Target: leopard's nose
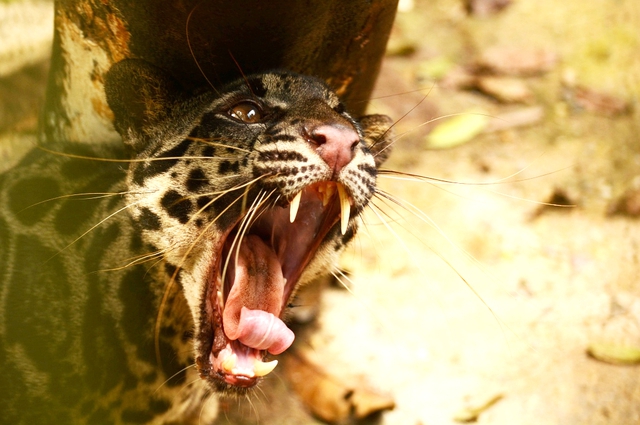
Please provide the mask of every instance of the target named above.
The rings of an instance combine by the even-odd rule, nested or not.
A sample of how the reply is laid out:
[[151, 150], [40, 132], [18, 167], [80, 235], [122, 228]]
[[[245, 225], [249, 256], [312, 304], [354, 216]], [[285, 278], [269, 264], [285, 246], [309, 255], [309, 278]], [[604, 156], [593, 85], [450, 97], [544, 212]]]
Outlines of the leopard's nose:
[[333, 175], [336, 176], [346, 165], [350, 163], [355, 154], [355, 149], [360, 140], [359, 136], [353, 127], [342, 124], [324, 124], [312, 128], [306, 129], [307, 139], [314, 146], [316, 151], [319, 155], [333, 170]]

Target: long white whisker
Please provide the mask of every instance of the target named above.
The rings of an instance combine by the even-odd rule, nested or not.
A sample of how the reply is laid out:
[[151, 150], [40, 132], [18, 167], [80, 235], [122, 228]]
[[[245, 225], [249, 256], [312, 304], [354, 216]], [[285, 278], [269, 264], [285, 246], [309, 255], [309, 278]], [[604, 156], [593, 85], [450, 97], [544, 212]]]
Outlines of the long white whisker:
[[437, 231], [439, 235], [443, 237], [448, 243], [451, 246], [457, 251], [477, 265], [478, 267], [482, 268], [482, 263], [480, 262], [473, 256], [465, 250], [459, 247], [436, 222], [419, 208], [410, 202], [396, 197], [386, 192], [377, 189], [377, 194], [385, 198], [403, 208], [407, 211], [411, 213], [417, 218]]
[[[390, 330], [388, 326], [383, 322], [374, 310], [370, 307], [356, 295], [353, 291], [342, 279], [345, 279], [353, 285], [354, 283], [344, 272], [338, 269], [338, 270], [330, 272], [338, 282], [342, 285], [344, 289], [348, 291], [361, 306], [366, 309], [379, 325], [388, 330]], [[335, 273], [338, 271], [339, 275]]]
[[254, 413], [255, 421], [258, 422], [259, 422], [259, 416], [258, 411], [256, 407], [253, 403], [248, 393], [247, 395], [246, 393], [245, 397], [250, 406], [250, 407]]
[[[490, 275], [484, 268], [481, 262], [466, 251], [453, 242], [439, 226], [428, 216], [422, 211], [414, 205], [406, 201], [398, 199], [389, 194], [379, 191], [378, 194], [404, 208], [418, 218], [436, 230], [453, 248], [471, 261], [484, 272]], [[500, 318], [480, 294], [456, 268], [449, 260], [430, 246], [420, 237], [411, 232], [408, 232], [416, 239], [439, 257], [464, 283], [467, 287], [482, 303], [489, 311], [501, 328], [503, 332], [505, 327], [515, 334]], [[422, 268], [421, 263], [417, 261], [402, 239], [387, 223], [384, 223], [387, 228], [401, 244], [408, 255], [412, 257], [415, 265], [426, 275], [426, 273]], [[379, 215], [374, 209], [370, 209], [376, 213], [380, 219]], [[412, 208], [406, 208], [407, 204]]]
[[[213, 195], [219, 195], [208, 202], [206, 204], [193, 214], [189, 221], [195, 220], [199, 215], [219, 199], [226, 194], [232, 191], [237, 190], [244, 187], [248, 188], [254, 183], [265, 177], [265, 176], [260, 176], [256, 178], [240, 185], [235, 186], [229, 189], [226, 189], [221, 191], [204, 193], [205, 194], [198, 194], [197, 197]], [[220, 213], [211, 223], [215, 223], [221, 215]], [[228, 210], [228, 206], [224, 211], [222, 212], [226, 212]], [[209, 227], [207, 225], [206, 231]], [[234, 204], [237, 200], [233, 202]]]
[[149, 261], [156, 259], [160, 259], [161, 260], [165, 253], [170, 250], [159, 250], [154, 252], [148, 253], [134, 257], [127, 263], [121, 266], [110, 268], [97, 270], [96, 272], [105, 272], [122, 270], [135, 265], [142, 264]]
[[154, 390], [154, 395], [158, 391], [166, 384], [172, 379], [181, 373], [191, 368], [195, 368], [195, 364], [191, 364], [181, 369], [168, 378]]
[[232, 145], [222, 144], [224, 143], [216, 143], [211, 141], [214, 140], [219, 140], [217, 139], [211, 139], [192, 137], [188, 137], [187, 139], [199, 142], [201, 142], [208, 145], [219, 147], [227, 148], [247, 153], [251, 153], [251, 151], [249, 150]]
[[471, 115], [484, 116], [490, 118], [501, 119], [493, 115], [477, 112], [462, 112], [460, 113], [454, 113], [442, 115], [431, 119], [413, 127], [413, 128], [404, 132], [405, 133], [398, 134], [390, 145], [394, 144], [409, 134], [424, 126], [440, 120], [452, 117], [467, 115]]
[[438, 183], [455, 185], [474, 186], [491, 186], [495, 185], [519, 183], [527, 181], [533, 180], [552, 175], [565, 170], [570, 169], [574, 166], [568, 166], [555, 171], [521, 179], [513, 180], [512, 178], [520, 174], [532, 165], [530, 164], [526, 167], [521, 169], [508, 176], [493, 181], [485, 182], [465, 182], [440, 178], [430, 176], [426, 176], [418, 174], [387, 169], [378, 169], [378, 177], [390, 179], [410, 181], [423, 181], [433, 183]]
[[[182, 265], [197, 243], [216, 222], [216, 221], [234, 205], [242, 197], [238, 197], [224, 209], [210, 222], [206, 226], [200, 234], [196, 238], [183, 256], [180, 263], [177, 267], [170, 280], [167, 282], [156, 320], [156, 323], [154, 331], [156, 359], [159, 365], [161, 364], [159, 341], [161, 318], [168, 295], [170, 289]], [[198, 213], [202, 211], [215, 202], [217, 198], [210, 201], [199, 210]], [[252, 182], [258, 180], [263, 177], [256, 178]], [[243, 186], [240, 186], [229, 190], [234, 190]], [[245, 184], [252, 184], [249, 182]]]
[[206, 397], [206, 399], [202, 401], [202, 406], [200, 410], [198, 421], [199, 425], [200, 424], [202, 423], [202, 415], [207, 406], [207, 403], [211, 400], [215, 398], [215, 394], [208, 394]]
[[90, 193], [92, 192], [63, 195], [43, 200], [30, 205], [17, 212], [18, 214], [26, 210], [39, 205], [49, 202], [57, 200], [74, 198], [78, 198], [79, 201], [91, 200], [95, 200], [102, 199], [114, 196], [124, 195], [128, 193], [133, 193], [128, 191], [122, 192], [100, 192]]
[[[442, 185], [485, 186], [489, 186], [503, 184], [509, 184], [521, 182], [545, 176], [553, 173], [550, 173], [528, 179], [505, 181], [518, 174], [516, 173], [503, 179], [491, 182], [463, 182], [424, 176], [408, 173], [395, 172], [382, 169], [378, 177], [386, 179], [414, 182], [422, 182], [427, 183], [438, 189], [459, 197], [461, 196], [466, 199], [472, 199], [449, 190], [443, 188]], [[501, 192], [496, 190], [492, 190], [485, 187], [480, 187], [484, 192], [493, 194], [510, 199], [532, 203], [538, 205], [566, 208], [572, 208], [576, 205], [571, 205], [552, 203], [539, 201], [520, 197]]]
[[[395, 127], [399, 123], [405, 118], [409, 115], [425, 101], [435, 86], [435, 82], [427, 93], [423, 97], [419, 102], [412, 107], [403, 115], [390, 126], [380, 137], [380, 139], [383, 139], [385, 135]], [[375, 156], [382, 154], [386, 149], [388, 149], [400, 139], [395, 137], [394, 140], [374, 155]], [[373, 147], [379, 142], [377, 141], [373, 143]]]
[[[187, 159], [196, 160], [202, 160], [207, 161], [212, 159], [208, 156], [187, 156], [189, 155], [166, 157], [144, 158], [109, 158], [86, 156], [51, 150], [38, 145], [37, 148], [51, 154], [68, 158], [92, 161], [115, 163], [137, 163], [156, 162], [172, 160], [183, 160]], [[209, 144], [230, 149], [241, 151], [247, 153], [251, 153], [248, 150], [231, 145], [208, 142], [204, 139], [200, 140]], [[198, 141], [199, 139], [191, 138], [189, 139]]]
[[127, 205], [110, 214], [91, 227], [64, 247], [57, 252], [52, 256], [45, 261], [45, 263], [51, 260], [74, 244], [85, 236], [108, 220], [115, 216], [121, 212], [138, 204], [144, 200], [140, 200], [138, 201]]
[[260, 191], [259, 195], [254, 200], [249, 208], [251, 212], [243, 216], [241, 225], [238, 232], [234, 236], [233, 240], [223, 267], [221, 276], [221, 280], [224, 284], [228, 267], [231, 257], [235, 250], [234, 259], [236, 265], [237, 263], [240, 248], [236, 249], [236, 243], [239, 247], [239, 241], [244, 235], [244, 231], [249, 227], [249, 223], [256, 212], [255, 204], [260, 204], [265, 195], [264, 191]]

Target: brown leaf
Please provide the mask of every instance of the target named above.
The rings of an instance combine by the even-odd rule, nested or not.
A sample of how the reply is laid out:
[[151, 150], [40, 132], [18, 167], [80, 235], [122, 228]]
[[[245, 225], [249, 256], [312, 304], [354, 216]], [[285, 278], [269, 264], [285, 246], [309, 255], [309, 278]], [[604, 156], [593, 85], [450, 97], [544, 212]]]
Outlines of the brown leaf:
[[625, 114], [631, 110], [631, 106], [629, 102], [614, 96], [605, 93], [599, 92], [583, 86], [576, 86], [567, 93], [568, 99], [577, 107], [593, 113], [604, 115], [608, 117]]
[[395, 406], [395, 402], [388, 396], [379, 394], [368, 389], [366, 390], [354, 391], [353, 395], [350, 397], [351, 403], [354, 408], [354, 415], [356, 419], [360, 420], [376, 413], [388, 410], [392, 410]]
[[455, 67], [448, 72], [446, 74], [439, 83], [439, 87], [450, 89], [465, 89], [474, 88], [476, 79], [476, 76], [472, 74], [469, 70], [461, 67]]
[[640, 217], [640, 189], [631, 189], [626, 192], [615, 202], [611, 205], [607, 211], [608, 215], [624, 215], [632, 217]]
[[569, 194], [567, 190], [560, 188], [555, 188], [548, 200], [542, 202], [532, 215], [532, 219], [536, 219], [544, 213], [552, 211], [555, 212], [569, 212], [579, 204], [578, 196]]
[[476, 64], [480, 71], [497, 74], [523, 76], [536, 75], [542, 74], [553, 69], [557, 62], [557, 56], [555, 52], [545, 49], [530, 49], [519, 47], [494, 47], [483, 52], [478, 59]]
[[393, 398], [377, 393], [361, 382], [355, 379], [349, 380], [340, 379], [327, 373], [322, 366], [313, 362], [302, 351], [298, 350], [288, 355], [285, 371], [286, 376], [301, 400], [314, 415], [327, 422], [334, 423], [344, 422], [352, 417], [359, 420], [373, 414], [392, 409], [396, 406]]
[[539, 123], [544, 117], [544, 109], [540, 106], [531, 106], [529, 107], [523, 107], [496, 115], [491, 119], [487, 127], [484, 131], [487, 133], [501, 131], [529, 126]]
[[465, 0], [465, 6], [469, 14], [474, 15], [480, 17], [487, 17], [500, 11], [511, 4], [512, 0]]
[[534, 99], [534, 95], [525, 82], [520, 79], [505, 77], [497, 77], [485, 76], [476, 79], [475, 85], [478, 90], [490, 96], [503, 103], [531, 103]]

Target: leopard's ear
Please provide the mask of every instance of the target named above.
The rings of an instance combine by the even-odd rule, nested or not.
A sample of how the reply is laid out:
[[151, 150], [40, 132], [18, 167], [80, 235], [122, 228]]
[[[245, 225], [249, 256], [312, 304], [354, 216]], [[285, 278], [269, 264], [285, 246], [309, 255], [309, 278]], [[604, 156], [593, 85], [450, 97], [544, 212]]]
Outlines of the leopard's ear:
[[123, 138], [124, 142], [138, 151], [146, 147], [151, 139], [159, 137], [170, 137], [184, 131], [186, 126], [190, 123], [188, 118], [176, 119], [185, 111], [190, 111], [189, 115], [194, 116], [193, 106], [189, 95], [174, 78], [159, 68], [143, 60], [137, 59], [126, 59], [113, 65], [105, 76], [105, 90], [107, 101], [114, 114], [114, 126]]
[[394, 139], [394, 135], [392, 130], [393, 120], [389, 117], [385, 115], [368, 115], [362, 117], [358, 120], [364, 133], [364, 142], [374, 155], [376, 167], [378, 167], [387, 160], [391, 152]]

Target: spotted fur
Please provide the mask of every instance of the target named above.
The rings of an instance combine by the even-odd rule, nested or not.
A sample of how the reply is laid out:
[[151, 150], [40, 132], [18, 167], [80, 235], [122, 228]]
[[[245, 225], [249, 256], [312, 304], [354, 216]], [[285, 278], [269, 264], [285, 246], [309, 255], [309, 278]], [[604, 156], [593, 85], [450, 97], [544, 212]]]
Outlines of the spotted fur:
[[[317, 79], [284, 72], [266, 73], [241, 79], [218, 92], [185, 93], [168, 75], [141, 61], [131, 60], [115, 65], [107, 76], [105, 90], [115, 117], [114, 124], [126, 144], [125, 150], [62, 143], [52, 148], [61, 154], [35, 149], [13, 170], [0, 177], [0, 279], [0, 409], [5, 423], [26, 424], [53, 423], [208, 423], [216, 415], [216, 402], [208, 395], [218, 390], [244, 392], [217, 377], [208, 355], [222, 349], [211, 285], [212, 266], [228, 234], [239, 233], [241, 224], [261, 221], [272, 211], [286, 210], [297, 193], [328, 181], [342, 184], [349, 192], [353, 216], [344, 235], [334, 222], [311, 251], [314, 255], [295, 279], [299, 287], [330, 268], [337, 255], [356, 233], [357, 218], [375, 192], [376, 169], [389, 153], [389, 119], [372, 115], [355, 121], [345, 110], [338, 97]], [[331, 166], [322, 155], [322, 140], [310, 143], [309, 129], [326, 124], [354, 130], [358, 137], [349, 154], [350, 161], [341, 167]], [[240, 121], [232, 108], [248, 104], [260, 111], [259, 122]], [[296, 288], [282, 302], [287, 305]]]

